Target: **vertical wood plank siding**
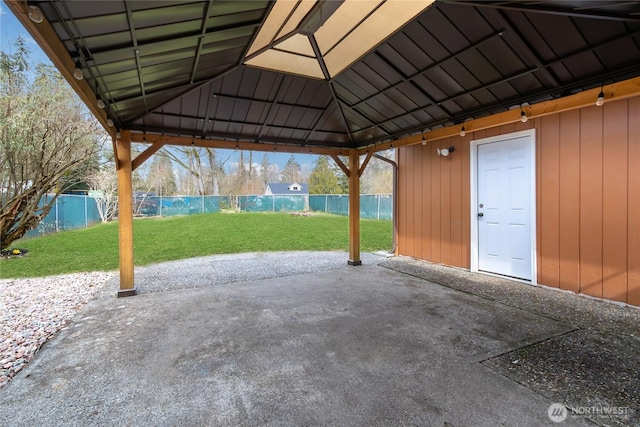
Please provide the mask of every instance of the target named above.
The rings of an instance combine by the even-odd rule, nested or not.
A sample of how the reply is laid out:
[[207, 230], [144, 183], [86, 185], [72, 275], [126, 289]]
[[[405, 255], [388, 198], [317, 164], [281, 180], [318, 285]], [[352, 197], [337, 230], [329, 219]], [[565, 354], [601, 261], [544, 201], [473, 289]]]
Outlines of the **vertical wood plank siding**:
[[[398, 254], [465, 268], [470, 268], [470, 141], [532, 128], [536, 128], [537, 283], [640, 306], [640, 97], [606, 103], [603, 107], [589, 107], [467, 134], [399, 149], [399, 221]], [[436, 149], [454, 146], [456, 151], [446, 159], [437, 155]]]
[[627, 182], [628, 196], [628, 213], [627, 218], [628, 222], [627, 245], [627, 303], [640, 306], [640, 97], [629, 99], [629, 106], [628, 121], [629, 125], [628, 134], [628, 178]]

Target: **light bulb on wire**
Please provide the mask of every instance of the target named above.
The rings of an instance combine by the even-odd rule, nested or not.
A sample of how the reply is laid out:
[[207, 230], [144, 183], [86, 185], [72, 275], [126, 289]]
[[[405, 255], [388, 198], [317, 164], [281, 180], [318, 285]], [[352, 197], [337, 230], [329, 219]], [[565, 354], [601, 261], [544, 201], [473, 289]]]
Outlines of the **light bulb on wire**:
[[29, 4], [28, 7], [28, 16], [32, 22], [37, 23], [39, 23], [38, 24], [43, 22], [44, 18], [42, 11], [37, 5], [33, 4]]
[[80, 60], [78, 59], [75, 64], [75, 68], [73, 74], [74, 78], [78, 80], [83, 80], [84, 76], [83, 74], [82, 67]]

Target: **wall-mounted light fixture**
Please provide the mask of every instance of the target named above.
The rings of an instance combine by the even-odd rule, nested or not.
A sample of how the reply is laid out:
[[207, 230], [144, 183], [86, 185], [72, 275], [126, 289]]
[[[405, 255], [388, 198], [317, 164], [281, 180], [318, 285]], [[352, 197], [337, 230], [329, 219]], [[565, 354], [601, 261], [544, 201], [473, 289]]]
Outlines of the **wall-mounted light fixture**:
[[528, 121], [528, 117], [524, 111], [522, 107], [523, 106], [520, 106], [521, 112], [521, 120], [524, 124], [525, 123]]
[[107, 124], [109, 127], [113, 127], [114, 125], [114, 121], [113, 123], [112, 119], [108, 118], [107, 120]]
[[466, 135], [465, 128], [463, 125], [460, 132], [460, 136], [463, 137]]
[[42, 11], [37, 5], [31, 2], [28, 2], [28, 16], [32, 22], [36, 23], [38, 24], [43, 22], [44, 18]]
[[78, 59], [75, 64], [75, 68], [73, 74], [74, 78], [78, 80], [83, 80], [84, 77], [81, 64], [80, 59]]
[[601, 91], [599, 92], [598, 97], [595, 103], [596, 106], [602, 106], [604, 103], [604, 99], [603, 84], [601, 87]]
[[437, 150], [437, 154], [440, 156], [445, 157], [449, 156], [449, 154], [455, 151], [455, 147], [453, 146], [451, 146], [447, 148], [441, 148], [443, 149], [438, 148]]
[[423, 146], [427, 144], [426, 138], [425, 137], [423, 133], [421, 143]]

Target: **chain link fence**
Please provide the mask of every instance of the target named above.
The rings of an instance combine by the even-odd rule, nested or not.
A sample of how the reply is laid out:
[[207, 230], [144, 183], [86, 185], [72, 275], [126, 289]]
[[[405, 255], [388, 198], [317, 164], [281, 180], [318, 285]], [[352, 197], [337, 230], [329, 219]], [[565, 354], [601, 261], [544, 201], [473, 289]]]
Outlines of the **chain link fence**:
[[[133, 210], [135, 216], [170, 216], [220, 212], [227, 210], [238, 210], [248, 212], [295, 212], [312, 211], [347, 216], [349, 212], [349, 195], [266, 195], [244, 196], [178, 196], [166, 197], [142, 195], [138, 194], [134, 198]], [[88, 227], [101, 221], [95, 197], [84, 195], [60, 195], [49, 213], [42, 221], [37, 228], [27, 233], [26, 237], [33, 237], [65, 230]], [[388, 194], [360, 195], [360, 214], [363, 219], [391, 220], [393, 208], [392, 195]], [[49, 195], [44, 202], [51, 200]]]

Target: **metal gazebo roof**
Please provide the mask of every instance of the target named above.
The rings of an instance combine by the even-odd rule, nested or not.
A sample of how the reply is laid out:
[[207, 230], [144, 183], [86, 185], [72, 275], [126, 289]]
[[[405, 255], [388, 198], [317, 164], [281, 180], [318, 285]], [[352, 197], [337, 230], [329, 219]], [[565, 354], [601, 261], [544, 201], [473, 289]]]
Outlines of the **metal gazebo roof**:
[[[423, 10], [398, 29], [385, 29], [392, 33], [338, 73], [328, 74], [319, 59], [324, 75], [312, 77], [250, 65], [250, 48], [280, 2], [258, 1], [83, 1], [61, 0], [28, 2], [40, 8], [46, 21], [37, 24], [26, 19], [27, 3], [20, 1], [6, 1], [63, 72], [69, 77], [78, 61], [85, 79], [74, 87], [105, 125], [108, 118], [116, 129], [126, 129], [135, 134], [178, 136], [200, 141], [209, 139], [316, 148], [358, 148], [377, 146], [397, 139], [588, 90], [640, 75], [640, 4], [636, 1], [448, 1], [424, 2]], [[300, 24], [267, 40], [265, 48], [284, 53], [279, 42], [306, 36], [312, 41], [313, 52], [291, 48], [289, 59], [306, 61], [315, 56], [311, 26], [320, 27], [343, 2], [289, 1], [290, 17], [298, 13]], [[406, 8], [406, 1], [361, 1], [370, 7], [369, 18], [377, 8]], [[107, 102], [105, 111], [94, 107], [96, 96]]]

